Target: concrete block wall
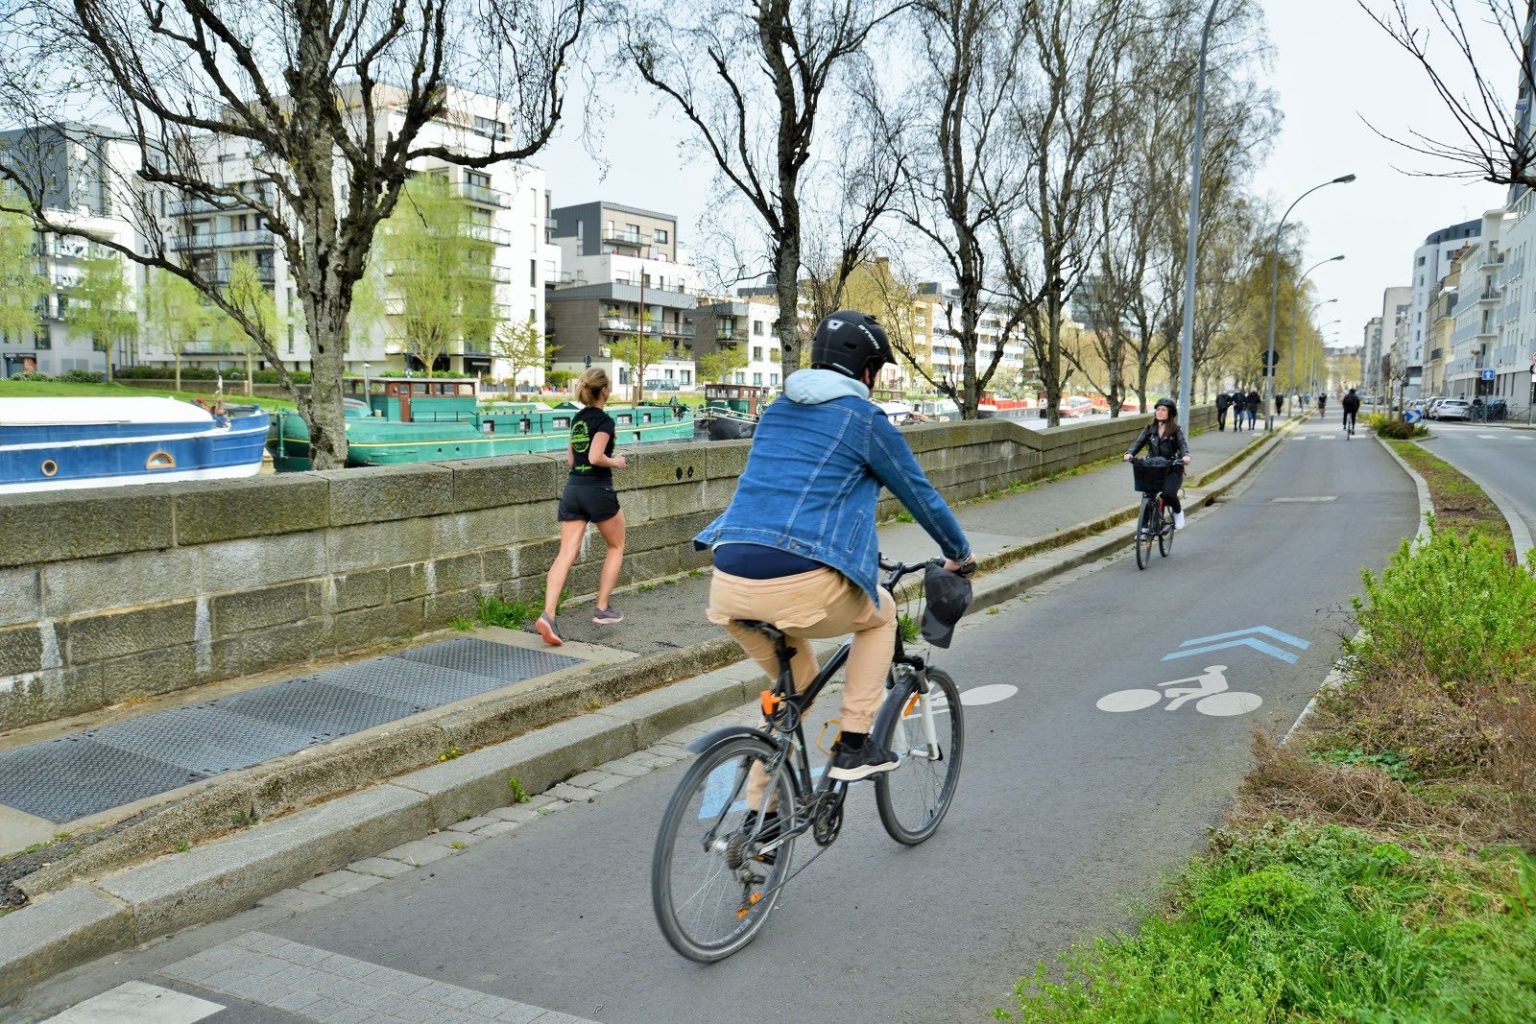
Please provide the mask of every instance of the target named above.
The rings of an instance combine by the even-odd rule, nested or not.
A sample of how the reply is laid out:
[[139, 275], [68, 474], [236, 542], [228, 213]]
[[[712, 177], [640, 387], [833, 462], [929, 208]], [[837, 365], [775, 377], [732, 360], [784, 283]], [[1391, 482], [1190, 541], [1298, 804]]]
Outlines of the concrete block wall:
[[[244, 480], [18, 495], [0, 508], [0, 694], [0, 730], [46, 721], [221, 679], [292, 667], [446, 627], [458, 616], [473, 616], [482, 595], [537, 602], [557, 546], [556, 502], [566, 474], [563, 456], [526, 456], [259, 477]], [[689, 540], [729, 502], [751, 444], [745, 441], [644, 446], [626, 453], [630, 467], [618, 476], [628, 527], [622, 585], [635, 584], [709, 564], [709, 555], [693, 551]], [[921, 426], [904, 432], [924, 469], [952, 502], [1116, 454], [1146, 421], [1138, 416], [1041, 433], [1010, 419]], [[574, 596], [595, 592], [604, 545], [593, 530], [568, 584]], [[1211, 410], [1196, 410], [1195, 427], [1213, 421]], [[894, 514], [897, 504], [887, 496], [880, 513]]]

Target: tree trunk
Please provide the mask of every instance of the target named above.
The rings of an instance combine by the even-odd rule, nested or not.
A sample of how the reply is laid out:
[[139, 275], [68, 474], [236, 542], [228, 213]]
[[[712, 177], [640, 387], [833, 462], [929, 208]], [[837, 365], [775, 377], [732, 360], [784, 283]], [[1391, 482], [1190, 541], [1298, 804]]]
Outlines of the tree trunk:
[[324, 308], [312, 308], [308, 319], [311, 335], [311, 381], [309, 393], [297, 395], [299, 407], [309, 427], [311, 468], [318, 470], [343, 468], [346, 464], [347, 447], [341, 390], [341, 380], [346, 336], [345, 323], [345, 304], [335, 293], [334, 277], [327, 285]]
[[254, 396], [253, 383], [253, 351], [248, 347], [246, 351], [246, 371], [244, 392], [249, 397]]
[[778, 333], [781, 349], [781, 388], [789, 375], [800, 367], [800, 339], [798, 330], [799, 304], [798, 274], [800, 265], [800, 242], [797, 234], [780, 239], [775, 254], [774, 264], [779, 314]]
[[179, 392], [182, 388], [181, 375], [181, 368], [182, 358], [181, 353], [177, 351], [174, 357], [174, 370], [175, 382], [174, 389]]

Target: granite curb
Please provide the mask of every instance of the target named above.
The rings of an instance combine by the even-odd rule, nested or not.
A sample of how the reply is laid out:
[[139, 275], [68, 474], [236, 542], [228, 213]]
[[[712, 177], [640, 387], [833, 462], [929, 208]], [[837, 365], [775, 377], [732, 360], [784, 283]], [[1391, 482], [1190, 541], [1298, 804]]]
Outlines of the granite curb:
[[[598, 765], [641, 751], [673, 731], [741, 706], [756, 693], [757, 681], [717, 671], [742, 659], [732, 642], [722, 638], [673, 652], [602, 666], [560, 687], [441, 709], [430, 723], [414, 722], [303, 760], [304, 770], [296, 781], [278, 770], [219, 795], [219, 786], [151, 819], [161, 823], [139, 836], [140, 857], [180, 848], [134, 866], [113, 865], [106, 849], [91, 857], [84, 852], [26, 889], [36, 901], [0, 919], [0, 1007], [14, 1000], [30, 985], [100, 956], [243, 910], [265, 897], [463, 821], [513, 804], [520, 793], [542, 793]], [[970, 612], [979, 611], [1119, 549], [1127, 539], [1113, 528], [1135, 518], [1134, 504], [1036, 540], [984, 556]], [[1257, 440], [1207, 474], [1191, 498], [1201, 507], [1217, 502], [1273, 452], [1299, 419]], [[253, 824], [208, 842], [186, 846], [187, 831], [215, 819], [228, 829], [228, 807], [252, 808], [251, 799], [260, 792], [283, 794], [289, 805], [314, 804], [269, 819], [251, 813]], [[422, 768], [420, 752], [441, 750], [445, 738], [475, 750]], [[342, 775], [352, 791], [329, 799], [318, 783], [329, 773]], [[506, 729], [532, 714], [543, 721], [509, 736]], [[391, 772], [380, 749], [404, 758]]]

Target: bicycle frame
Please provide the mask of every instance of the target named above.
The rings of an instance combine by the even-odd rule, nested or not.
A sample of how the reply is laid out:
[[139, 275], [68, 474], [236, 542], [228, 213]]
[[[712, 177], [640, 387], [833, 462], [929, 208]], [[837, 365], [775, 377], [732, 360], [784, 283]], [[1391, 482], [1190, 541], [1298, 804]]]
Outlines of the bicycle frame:
[[[772, 689], [761, 692], [762, 710], [769, 729], [733, 726], [712, 731], [687, 745], [690, 752], [702, 753], [729, 737], [744, 735], [757, 736], [776, 748], [777, 753], [763, 768], [772, 776], [786, 766], [798, 811], [808, 810], [822, 794], [839, 789], [845, 794], [848, 783], [823, 775], [819, 783], [815, 781], [803, 728], [804, 717], [821, 692], [845, 664], [851, 652], [852, 640], [843, 642], [802, 692], [795, 693], [791, 661], [795, 652], [790, 639], [769, 624], [752, 620], [738, 620], [741, 624], [773, 638], [780, 669]], [[892, 668], [885, 683], [888, 690], [894, 685], [896, 666], [905, 666], [920, 673], [927, 669], [924, 657], [906, 654], [900, 628], [895, 632]], [[780, 838], [762, 847], [765, 853], [809, 830], [812, 823], [808, 815], [803, 821], [797, 817], [784, 828]], [[910, 566], [899, 564], [889, 567], [881, 585], [894, 593], [895, 586], [905, 576], [927, 567], [928, 562]], [[925, 741], [932, 750], [938, 746], [932, 716], [925, 716]], [[742, 777], [727, 803], [735, 800], [746, 777]]]

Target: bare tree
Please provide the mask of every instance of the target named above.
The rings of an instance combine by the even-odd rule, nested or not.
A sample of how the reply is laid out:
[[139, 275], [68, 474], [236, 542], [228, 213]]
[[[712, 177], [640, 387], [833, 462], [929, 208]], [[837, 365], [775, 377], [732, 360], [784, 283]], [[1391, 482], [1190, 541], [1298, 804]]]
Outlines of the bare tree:
[[874, 31], [908, 6], [906, 0], [711, 0], [682, 7], [638, 6], [631, 13], [622, 55], [644, 81], [670, 99], [694, 129], [696, 143], [706, 151], [730, 186], [744, 198], [762, 223], [779, 305], [776, 327], [780, 341], [782, 374], [786, 377], [800, 365], [799, 280], [804, 247], [802, 207], [808, 166], [816, 149], [818, 120], [842, 73], [861, 62], [865, 45]]
[[[182, 277], [242, 326], [295, 397], [308, 426], [316, 468], [342, 466], [346, 450], [340, 387], [353, 291], [364, 275], [377, 226], [393, 211], [411, 168], [424, 162], [478, 169], [532, 155], [548, 141], [562, 112], [564, 75], [585, 16], [587, 0], [250, 0], [236, 5], [196, 0], [6, 0], [8, 44], [0, 59], [0, 118], [30, 130], [0, 154], [0, 175], [20, 188], [26, 212], [40, 229], [85, 236], [144, 265]], [[250, 210], [272, 234], [291, 271], [311, 349], [312, 390], [297, 389], [271, 336], [223, 293], [215, 268], [172, 258], [178, 232], [175, 203], [211, 211]], [[132, 214], [141, 244], [96, 231], [50, 202], [44, 134], [56, 135], [70, 151], [115, 154], [94, 167], [106, 178], [120, 163], [130, 168], [121, 179], [101, 183], [117, 213]], [[479, 132], [473, 145], [464, 145], [477, 113], [500, 128]], [[479, 102], [453, 85], [468, 81], [491, 102]]]
[[991, 280], [989, 239], [998, 220], [1013, 216], [1022, 200], [1028, 163], [1020, 159], [1009, 119], [1020, 89], [1029, 13], [1023, 6], [999, 0], [924, 0], [916, 7], [914, 34], [921, 39], [926, 59], [918, 65], [931, 69], [913, 86], [917, 131], [936, 143], [914, 160], [906, 175], [900, 212], [906, 223], [934, 249], [947, 275], [956, 283], [955, 300], [945, 304], [942, 332], [956, 341], [962, 356], [961, 380], [933, 376], [916, 360], [913, 365], [928, 383], [958, 403], [963, 419], [975, 418], [982, 393], [992, 378], [1020, 319], [1016, 311], [1006, 322], [989, 352], [981, 352], [979, 328]]
[[1071, 367], [1064, 367], [1060, 330], [1067, 300], [1089, 267], [1094, 248], [1092, 203], [1113, 168], [1114, 156], [1104, 144], [1108, 123], [1120, 96], [1117, 86], [1123, 73], [1125, 49], [1134, 34], [1134, 0], [1043, 0], [1030, 24], [1029, 58], [1037, 65], [1030, 90], [1014, 108], [1018, 139], [1030, 170], [1025, 197], [1026, 216], [996, 223], [1007, 290], [1022, 320], [1023, 333], [1036, 360], [1044, 390], [1049, 425], [1060, 423], [1059, 405]]
[[[1461, 134], [1459, 140], [1441, 140], [1410, 128], [1407, 139], [1394, 139], [1371, 126], [1373, 131], [1408, 150], [1457, 167], [1442, 176], [1485, 180], [1492, 183], [1536, 188], [1536, 144], [1530, 119], [1532, 102], [1536, 102], [1536, 56], [1533, 52], [1533, 5], [1512, 0], [1422, 0], [1413, 7], [1428, 8], [1440, 30], [1416, 23], [1405, 0], [1394, 0], [1381, 11], [1364, 0], [1356, 0], [1363, 11], [1419, 64]], [[1430, 58], [1430, 41], [1438, 35], [1448, 39], [1451, 53], [1443, 62]], [[1508, 90], [1512, 78], [1518, 89], [1513, 105]], [[1458, 84], [1464, 75], [1470, 75], [1470, 87]], [[1482, 12], [1469, 16], [1462, 8]]]

